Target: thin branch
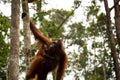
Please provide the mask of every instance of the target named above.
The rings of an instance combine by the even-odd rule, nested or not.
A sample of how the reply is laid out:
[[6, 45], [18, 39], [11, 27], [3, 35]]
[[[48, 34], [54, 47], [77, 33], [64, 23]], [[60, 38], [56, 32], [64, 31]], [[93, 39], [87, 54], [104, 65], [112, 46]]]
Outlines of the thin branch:
[[118, 4], [120, 0], [119, 0], [110, 8], [109, 12], [110, 11]]
[[61, 27], [62, 27], [65, 22], [71, 17], [69, 16], [72, 16], [75, 11], [75, 9], [71, 12], [72, 13], [68, 15], [62, 22], [58, 27], [59, 30], [60, 28]]
[[80, 6], [79, 4], [79, 6], [74, 8], [70, 14], [66, 17], [58, 27], [59, 30], [66, 22], [70, 17], [71, 16], [72, 16], [76, 9], [77, 10]]

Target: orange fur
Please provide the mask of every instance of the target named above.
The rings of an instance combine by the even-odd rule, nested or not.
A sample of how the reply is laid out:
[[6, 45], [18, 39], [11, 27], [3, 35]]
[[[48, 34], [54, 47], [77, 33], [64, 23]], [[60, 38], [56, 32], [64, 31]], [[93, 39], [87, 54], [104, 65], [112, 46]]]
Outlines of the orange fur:
[[35, 26], [35, 25], [31, 19], [30, 21], [30, 28], [35, 38], [36, 39], [40, 41], [42, 43], [48, 45], [52, 43], [52, 41], [45, 36], [39, 31], [41, 30], [38, 30]]
[[34, 80], [38, 80], [38, 77], [36, 73]]
[[[56, 80], [61, 80], [64, 74], [67, 63], [67, 56], [65, 52], [64, 47], [61, 40], [59, 39], [57, 39], [53, 41], [48, 38], [40, 32], [41, 31], [37, 29], [33, 21], [31, 19], [30, 22], [30, 28], [36, 40], [38, 40], [41, 44], [42, 42], [42, 45], [38, 51], [34, 59], [33, 60], [29, 70], [27, 73], [25, 80], [31, 80], [29, 79], [34, 78], [34, 80], [46, 80], [47, 76], [48, 73], [54, 70], [55, 70], [57, 74], [56, 76]], [[25, 14], [21, 17], [23, 18], [26, 14]]]

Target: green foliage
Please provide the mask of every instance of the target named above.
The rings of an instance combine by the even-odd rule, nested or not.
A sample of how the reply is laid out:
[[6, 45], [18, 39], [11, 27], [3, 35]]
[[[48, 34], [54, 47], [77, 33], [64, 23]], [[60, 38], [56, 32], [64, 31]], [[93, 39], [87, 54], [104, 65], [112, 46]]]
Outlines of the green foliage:
[[71, 25], [69, 25], [70, 30], [68, 35], [65, 37], [68, 39], [72, 39], [72, 42], [70, 42], [70, 45], [74, 44], [78, 45], [83, 46], [85, 43], [83, 38], [87, 37], [86, 33], [85, 26], [83, 26], [81, 22], [79, 23], [75, 23]]
[[65, 31], [63, 26], [61, 25], [64, 21], [67, 15], [68, 15], [72, 12], [68, 11], [55, 9], [51, 9], [53, 10], [46, 11], [42, 11], [37, 13], [38, 14], [33, 16], [35, 17], [33, 18], [36, 22], [37, 20], [40, 21], [40, 29], [44, 34], [50, 38], [54, 38], [52, 39], [57, 38], [62, 38], [65, 36], [63, 35], [64, 31]]
[[48, 37], [53, 38], [59, 38], [63, 36], [62, 33], [63, 31], [64, 33], [64, 28], [57, 29], [59, 28], [56, 26], [54, 21], [43, 20], [45, 21], [42, 22], [46, 25], [42, 26], [41, 31], [45, 33]]
[[[94, 70], [90, 71], [86, 71], [85, 75], [83, 76], [85, 76], [85, 80], [94, 80], [95, 78], [96, 77], [96, 80], [104, 80], [104, 76], [103, 78], [104, 75], [103, 74], [102, 67], [96, 67], [96, 71], [98, 71], [96, 76], [94, 74]], [[98, 72], [99, 72], [99, 73], [98, 74]]]
[[87, 15], [87, 19], [90, 20], [91, 18], [92, 17], [94, 16], [92, 15], [97, 16], [98, 13], [100, 9], [100, 7], [101, 6], [97, 5], [96, 1], [97, 2], [96, 0], [91, 0], [91, 5], [87, 7], [86, 11], [88, 11]]
[[6, 70], [7, 66], [6, 68], [7, 64], [7, 59], [9, 50], [9, 46], [8, 35], [8, 30], [10, 26], [10, 24], [7, 18], [1, 14], [0, 15], [0, 74], [1, 76], [0, 77], [4, 79], [6, 79]]
[[98, 26], [102, 26], [105, 25], [105, 15], [106, 14], [102, 13], [98, 15], [97, 18], [97, 22]]
[[[112, 73], [114, 72], [113, 67], [113, 61], [112, 61], [109, 53], [110, 53], [109, 45], [108, 40], [107, 34], [106, 31], [105, 19], [105, 15], [104, 13], [100, 13], [100, 6], [96, 3], [99, 1], [93, 0], [89, 1], [91, 2], [90, 6], [87, 6], [86, 10], [87, 20], [86, 20], [88, 24], [87, 26], [82, 26], [85, 25], [81, 22], [77, 23], [72, 23], [74, 24], [68, 25], [68, 27], [69, 31], [65, 38], [68, 40], [68, 46], [76, 45], [80, 47], [76, 48], [75, 49], [76, 51], [78, 48], [78, 52], [74, 52], [69, 54], [69, 62], [71, 66], [71, 70], [68, 69], [68, 73], [73, 72], [77, 75], [82, 72], [83, 77], [84, 75], [85, 80], [94, 80], [96, 78], [96, 80], [103, 80], [104, 78], [103, 70], [102, 66], [104, 65], [106, 77], [107, 80], [111, 78], [114, 79], [114, 77]], [[101, 62], [103, 59], [104, 57], [104, 64]], [[96, 66], [96, 68], [92, 67], [90, 66]], [[74, 50], [74, 48], [72, 49]], [[76, 77], [78, 76], [74, 76]], [[79, 80], [78, 78], [77, 80]], [[96, 76], [95, 75], [96, 73]]]

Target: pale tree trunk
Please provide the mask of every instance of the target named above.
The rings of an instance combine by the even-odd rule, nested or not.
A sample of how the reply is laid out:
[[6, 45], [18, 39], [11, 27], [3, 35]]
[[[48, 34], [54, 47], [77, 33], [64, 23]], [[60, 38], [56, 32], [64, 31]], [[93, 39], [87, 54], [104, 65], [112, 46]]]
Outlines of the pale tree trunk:
[[31, 33], [30, 29], [29, 25], [30, 27], [29, 23], [30, 25], [29, 14], [28, 1], [29, 0], [22, 0], [22, 6], [23, 12], [27, 14], [23, 19], [23, 23], [24, 37], [24, 52], [26, 59], [25, 57], [26, 61], [26, 70], [28, 70], [30, 66], [32, 54], [31, 56], [31, 44], [30, 37]]
[[116, 80], [120, 80], [120, 72], [119, 65], [117, 52], [115, 47], [115, 43], [114, 36], [112, 30], [111, 23], [110, 14], [110, 10], [108, 6], [108, 1], [106, 0], [104, 0], [105, 7], [106, 13], [106, 23], [108, 36], [110, 42], [111, 54], [112, 57], [114, 62], [114, 67], [116, 78]]
[[19, 19], [20, 15], [20, 0], [12, 0], [12, 6], [11, 4], [12, 8], [11, 12], [12, 10], [11, 17], [11, 23], [10, 36], [11, 40], [10, 45], [10, 51], [8, 63], [8, 80], [18, 80], [19, 74], [19, 27], [20, 17]]
[[[95, 44], [96, 43], [96, 39], [94, 35], [94, 41], [93, 44], [94, 44], [94, 62], [93, 62], [94, 63], [94, 80], [96, 80], [97, 79], [97, 71], [96, 71], [96, 44]], [[95, 35], [95, 34], [94, 34]]]
[[104, 49], [104, 53], [102, 59], [101, 57], [102, 62], [101, 60], [102, 66], [103, 73], [104, 77], [104, 80], [108, 80], [106, 79], [106, 75], [105, 62], [105, 55], [107, 52], [104, 44], [106, 43], [101, 44], [104, 46], [102, 46]]
[[105, 52], [104, 55], [102, 59], [102, 67], [104, 78], [104, 80], [106, 80], [106, 75], [105, 64]]

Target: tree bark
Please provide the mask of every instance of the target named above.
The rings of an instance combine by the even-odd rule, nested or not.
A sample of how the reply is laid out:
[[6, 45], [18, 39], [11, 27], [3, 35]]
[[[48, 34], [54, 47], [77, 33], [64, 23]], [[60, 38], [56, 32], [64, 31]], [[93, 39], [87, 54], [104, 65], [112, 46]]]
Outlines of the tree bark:
[[106, 13], [106, 22], [107, 30], [108, 38], [110, 42], [111, 54], [112, 57], [114, 62], [114, 66], [115, 70], [114, 68], [116, 76], [116, 80], [120, 80], [120, 71], [119, 67], [118, 56], [116, 52], [117, 52], [115, 47], [115, 43], [114, 36], [112, 31], [111, 22], [110, 14], [110, 10], [108, 6], [108, 1], [106, 0], [104, 0], [104, 2]]
[[[114, 8], [115, 12], [114, 10], [115, 14], [115, 22], [116, 32], [117, 36], [116, 34], [119, 45], [120, 48], [120, 7], [118, 1], [120, 0], [114, 0], [114, 3], [115, 7]], [[117, 3], [117, 4], [116, 5], [116, 3]]]
[[24, 37], [24, 51], [26, 59], [26, 70], [28, 70], [30, 66], [32, 54], [31, 53], [31, 47], [30, 34], [31, 36], [30, 26], [29, 13], [28, 0], [22, 0], [22, 6], [23, 12], [27, 14], [23, 19], [23, 23]]
[[20, 0], [12, 0], [12, 3], [11, 8], [12, 6], [11, 15], [11, 23], [10, 36], [11, 40], [10, 45], [10, 52], [9, 56], [8, 69], [8, 80], [18, 80], [19, 70], [19, 29], [20, 17], [19, 19], [20, 15]]
[[102, 68], [104, 76], [104, 80], [107, 80], [106, 77], [105, 65], [105, 53], [102, 59]]

